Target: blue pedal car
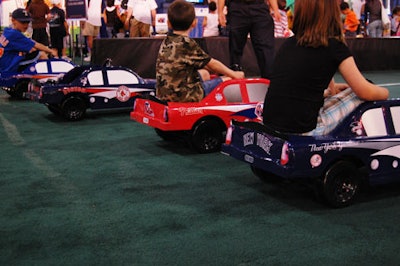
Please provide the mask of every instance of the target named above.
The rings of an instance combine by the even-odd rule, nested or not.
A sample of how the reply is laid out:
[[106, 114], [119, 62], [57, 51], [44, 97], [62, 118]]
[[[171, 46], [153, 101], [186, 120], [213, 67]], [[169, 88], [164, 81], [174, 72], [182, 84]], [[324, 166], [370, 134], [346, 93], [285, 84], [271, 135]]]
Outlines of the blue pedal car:
[[314, 181], [319, 193], [332, 207], [344, 207], [353, 203], [360, 189], [360, 185], [365, 181], [372, 185], [383, 184], [400, 181], [400, 99], [391, 99], [383, 101], [366, 102], [360, 105], [350, 114], [331, 132], [327, 135], [319, 136], [311, 136], [287, 135], [276, 132], [259, 123], [249, 122], [233, 122], [227, 133], [226, 142], [222, 147], [222, 153], [250, 164], [253, 172], [264, 181], [272, 179]]
[[52, 113], [62, 116], [68, 120], [73, 121], [83, 119], [87, 109], [96, 110], [132, 110], [134, 99], [139, 94], [155, 94], [155, 79], [143, 79], [136, 73], [129, 68], [118, 66], [112, 66], [108, 64], [103, 66], [79, 66], [74, 68], [57, 81], [42, 83], [33, 80], [29, 85], [28, 92], [24, 94], [26, 98], [45, 104]]
[[19, 72], [0, 72], [0, 87], [8, 93], [12, 97], [19, 98], [23, 98], [23, 95], [27, 90], [29, 82], [33, 79], [38, 80], [42, 82], [49, 80], [56, 80], [64, 74], [76, 66], [72, 63], [63, 59], [59, 59], [51, 58], [51, 59], [35, 61]]

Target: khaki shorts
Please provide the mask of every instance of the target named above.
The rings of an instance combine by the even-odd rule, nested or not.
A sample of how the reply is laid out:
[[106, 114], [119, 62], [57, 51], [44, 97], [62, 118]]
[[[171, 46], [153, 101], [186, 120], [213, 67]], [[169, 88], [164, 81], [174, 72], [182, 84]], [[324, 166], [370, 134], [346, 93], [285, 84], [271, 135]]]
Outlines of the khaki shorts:
[[100, 26], [95, 26], [87, 22], [85, 22], [84, 25], [82, 32], [82, 35], [85, 36], [93, 36], [97, 37], [99, 35], [100, 31]]

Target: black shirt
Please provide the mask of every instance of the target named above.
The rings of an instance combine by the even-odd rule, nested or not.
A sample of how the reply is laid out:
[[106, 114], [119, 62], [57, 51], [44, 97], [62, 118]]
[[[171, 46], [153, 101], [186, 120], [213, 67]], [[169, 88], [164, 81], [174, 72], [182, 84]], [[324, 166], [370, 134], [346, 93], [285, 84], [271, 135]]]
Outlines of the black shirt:
[[330, 39], [328, 47], [322, 47], [316, 48], [299, 46], [295, 37], [291, 37], [286, 40], [279, 49], [274, 61], [270, 86], [265, 99], [263, 113], [264, 124], [282, 132], [293, 133], [304, 133], [313, 130], [316, 126], [319, 109], [322, 107], [324, 99], [323, 95], [324, 91], [328, 86], [340, 63], [351, 55], [347, 46], [343, 43], [335, 39]]

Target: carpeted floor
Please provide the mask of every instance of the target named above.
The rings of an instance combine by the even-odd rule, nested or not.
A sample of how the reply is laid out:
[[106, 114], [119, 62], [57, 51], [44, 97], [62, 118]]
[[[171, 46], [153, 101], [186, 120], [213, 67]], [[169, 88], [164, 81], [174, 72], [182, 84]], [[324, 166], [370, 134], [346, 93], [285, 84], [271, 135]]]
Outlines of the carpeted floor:
[[[249, 166], [218, 153], [201, 155], [192, 152], [186, 145], [161, 141], [152, 129], [130, 120], [128, 113], [112, 114], [90, 114], [86, 120], [71, 123], [56, 117], [44, 106], [30, 101], [12, 100], [1, 90], [0, 102], [0, 265], [222, 265], [398, 265], [400, 260], [398, 249], [400, 245], [400, 185], [372, 188], [362, 194], [355, 205], [342, 209], [330, 209], [315, 199], [310, 188], [292, 184], [264, 184], [251, 173]], [[384, 80], [393, 83], [400, 73], [394, 72], [396, 78]], [[400, 89], [395, 89], [392, 95], [399, 95]]]

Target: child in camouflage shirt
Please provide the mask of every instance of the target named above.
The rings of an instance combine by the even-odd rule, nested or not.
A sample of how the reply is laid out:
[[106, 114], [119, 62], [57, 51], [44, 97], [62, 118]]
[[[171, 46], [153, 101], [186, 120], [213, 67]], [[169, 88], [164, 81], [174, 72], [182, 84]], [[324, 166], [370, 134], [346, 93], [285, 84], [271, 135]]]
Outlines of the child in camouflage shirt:
[[[217, 60], [212, 58], [206, 53], [201, 48], [196, 42], [188, 37], [189, 32], [196, 25], [195, 12], [194, 8], [192, 4], [183, 0], [176, 0], [170, 6], [168, 10], [168, 22], [169, 28], [172, 28], [173, 32], [167, 36], [161, 45], [156, 63], [156, 78], [157, 82], [156, 87], [157, 97], [163, 100], [177, 102], [197, 102], [212, 91], [217, 85], [223, 81], [230, 79], [240, 79], [244, 78], [244, 72], [240, 71], [233, 71]], [[210, 75], [209, 71], [224, 75], [210, 80]]]

